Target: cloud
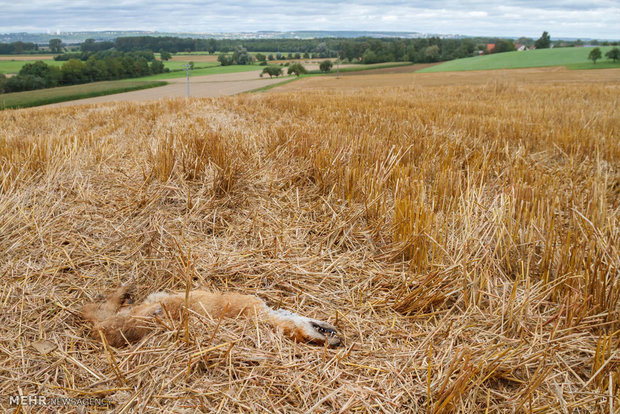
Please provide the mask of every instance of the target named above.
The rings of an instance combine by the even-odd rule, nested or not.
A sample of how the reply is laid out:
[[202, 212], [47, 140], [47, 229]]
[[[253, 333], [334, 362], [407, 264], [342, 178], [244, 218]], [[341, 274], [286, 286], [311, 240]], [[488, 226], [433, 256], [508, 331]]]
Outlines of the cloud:
[[110, 0], [104, 3], [82, 0], [32, 0], [26, 3], [0, 0], [0, 33], [21, 31], [44, 32], [48, 30], [75, 31], [102, 30], [146, 30], [168, 32], [248, 32], [264, 30], [374, 30], [476, 35], [520, 36], [539, 36], [544, 29], [556, 37], [619, 38], [620, 4], [615, 0], [578, 1], [574, 0], [509, 0], [500, 3], [478, 0], [432, 2], [417, 0], [387, 0], [382, 2], [369, 0], [294, 2], [278, 0], [232, 0], [224, 2], [212, 2], [201, 0]]

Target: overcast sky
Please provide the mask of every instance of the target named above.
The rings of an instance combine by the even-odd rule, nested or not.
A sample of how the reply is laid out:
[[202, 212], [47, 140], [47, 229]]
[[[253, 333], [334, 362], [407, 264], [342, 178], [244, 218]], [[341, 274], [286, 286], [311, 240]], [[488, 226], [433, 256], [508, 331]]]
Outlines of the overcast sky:
[[334, 1], [226, 0], [216, 2], [201, 0], [32, 0], [25, 2], [0, 0], [0, 33], [15, 32], [95, 31], [106, 30], [137, 30], [171, 32], [231, 32], [269, 30], [279, 31], [302, 30], [327, 30], [400, 31], [449, 34], [539, 37], [544, 29], [553, 37], [573, 37], [607, 39], [620, 39], [620, 0], [548, 0], [528, 1], [524, 0], [494, 1], [473, 0], [455, 1], [389, 0], [385, 1], [363, 0]]

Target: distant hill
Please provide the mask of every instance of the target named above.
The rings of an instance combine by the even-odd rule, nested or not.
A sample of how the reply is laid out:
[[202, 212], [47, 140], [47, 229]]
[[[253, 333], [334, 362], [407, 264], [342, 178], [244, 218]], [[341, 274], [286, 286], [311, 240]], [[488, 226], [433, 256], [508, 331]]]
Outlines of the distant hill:
[[605, 53], [613, 47], [610, 46], [600, 46], [603, 57], [595, 65], [587, 59], [592, 47], [558, 48], [508, 52], [458, 59], [446, 62], [420, 70], [419, 72], [439, 72], [460, 71], [503, 69], [538, 67], [553, 66], [566, 66], [572, 69], [584, 69], [600, 67], [620, 67], [620, 63], [612, 64], [604, 57]]
[[375, 38], [393, 37], [410, 38], [421, 38], [437, 36], [443, 38], [462, 38], [462, 35], [429, 34], [414, 32], [368, 31], [289, 31], [285, 32], [275, 31], [235, 32], [210, 32], [198, 33], [176, 32], [130, 31], [90, 31], [84, 32], [36, 33], [16, 33], [0, 34], [0, 42], [7, 43], [18, 41], [40, 43], [48, 43], [50, 39], [59, 38], [66, 43], [81, 43], [85, 40], [90, 38], [100, 41], [113, 40], [118, 37], [141, 36], [165, 36], [199, 38], [232, 39], [279, 38], [287, 39], [296, 38], [303, 39], [333, 37], [342, 38], [370, 37]]

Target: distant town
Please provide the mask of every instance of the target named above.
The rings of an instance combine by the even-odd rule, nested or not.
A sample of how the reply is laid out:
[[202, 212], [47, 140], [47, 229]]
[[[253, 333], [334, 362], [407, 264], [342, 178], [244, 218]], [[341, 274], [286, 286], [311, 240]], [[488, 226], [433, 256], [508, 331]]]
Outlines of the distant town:
[[[120, 37], [143, 36], [165, 36], [199, 38], [232, 39], [291, 39], [336, 38], [357, 38], [361, 37], [378, 38], [402, 38], [409, 39], [438, 37], [444, 39], [457, 39], [480, 36], [470, 36], [459, 34], [445, 34], [410, 32], [370, 31], [266, 31], [244, 32], [168, 32], [146, 31], [92, 31], [72, 32], [54, 31], [45, 33], [0, 33], [0, 43], [8, 43], [20, 41], [37, 43], [42, 44], [47, 43], [52, 39], [59, 38], [65, 43], [81, 43], [88, 39], [93, 39], [97, 41], [110, 41]], [[577, 38], [556, 38], [556, 40], [577, 40]], [[588, 41], [594, 39], [581, 38], [580, 40]], [[612, 40], [610, 39], [597, 39], [601, 40]]]

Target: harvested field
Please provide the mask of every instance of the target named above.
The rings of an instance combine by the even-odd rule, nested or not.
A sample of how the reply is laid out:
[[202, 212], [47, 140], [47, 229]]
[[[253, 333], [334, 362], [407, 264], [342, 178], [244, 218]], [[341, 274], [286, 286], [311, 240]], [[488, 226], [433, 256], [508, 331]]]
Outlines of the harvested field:
[[412, 73], [425, 68], [430, 67], [435, 65], [435, 63], [430, 63], [428, 64], [415, 64], [403, 66], [390, 67], [384, 68], [372, 69], [361, 71], [344, 72], [340, 73], [340, 76], [350, 76], [373, 75], [388, 75], [395, 74]]
[[495, 82], [504, 85], [517, 85], [522, 82], [529, 83], [551, 83], [582, 82], [589, 83], [620, 82], [620, 69], [602, 69], [594, 72], [590, 70], [570, 70], [560, 67], [552, 68], [514, 69], [509, 70], [477, 71], [430, 73], [406, 73], [385, 75], [381, 74], [368, 75], [364, 71], [357, 76], [348, 76], [337, 79], [335, 74], [331, 76], [306, 78], [301, 80], [274, 88], [273, 91], [283, 91], [329, 89], [347, 89], [352, 91], [361, 88], [406, 86], [479, 85], [488, 85]]
[[[620, 119], [617, 112], [620, 81], [559, 83], [495, 82], [471, 85], [371, 88], [243, 95], [232, 97], [0, 111], [0, 291], [1, 409], [9, 411], [11, 394], [105, 398], [120, 412], [461, 412], [614, 412], [620, 405], [620, 285]], [[82, 304], [107, 289], [132, 280], [138, 285], [139, 301], [157, 289], [185, 290], [186, 286], [257, 294], [273, 305], [332, 322], [344, 334], [345, 346], [336, 350], [298, 344], [249, 319], [213, 320], [188, 313], [185, 320], [162, 320], [145, 340], [122, 348], [103, 347], [77, 315]]]

